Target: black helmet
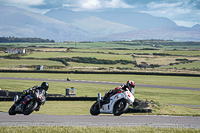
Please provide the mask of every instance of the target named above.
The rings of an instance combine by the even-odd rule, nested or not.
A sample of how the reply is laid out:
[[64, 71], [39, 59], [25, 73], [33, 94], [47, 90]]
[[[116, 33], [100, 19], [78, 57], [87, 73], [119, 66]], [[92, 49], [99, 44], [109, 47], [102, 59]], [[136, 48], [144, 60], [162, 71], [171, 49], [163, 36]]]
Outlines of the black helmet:
[[46, 82], [44, 82], [41, 84], [41, 88], [45, 90], [46, 92], [48, 90], [49, 86], [50, 85]]

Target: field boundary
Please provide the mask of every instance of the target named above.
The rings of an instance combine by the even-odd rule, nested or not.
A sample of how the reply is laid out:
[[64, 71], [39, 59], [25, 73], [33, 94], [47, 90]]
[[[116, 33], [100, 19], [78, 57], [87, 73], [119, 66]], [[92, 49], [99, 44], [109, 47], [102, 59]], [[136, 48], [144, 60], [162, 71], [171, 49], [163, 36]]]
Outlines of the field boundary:
[[[97, 97], [75, 97], [73, 96], [71, 97], [59, 94], [48, 94], [46, 98], [47, 101], [96, 101], [97, 99]], [[0, 101], [13, 101], [16, 94], [17, 95], [19, 96], [22, 95], [22, 92], [15, 91], [1, 90], [0, 91]]]
[[103, 71], [99, 72], [101, 71], [97, 72], [91, 71], [76, 71], [78, 70], [74, 71], [49, 71], [41, 70], [43, 71], [39, 70], [41, 71], [35, 70], [0, 70], [0, 72], [4, 73], [2, 72], [17, 73], [61, 73], [66, 74], [70, 73], [77, 74], [125, 74], [132, 75], [130, 74], [139, 75], [154, 75], [169, 76], [185, 76], [200, 77], [200, 74], [195, 74], [179, 73], [164, 73], [148, 72], [117, 72]]
[[[47, 96], [46, 101], [96, 101], [97, 99], [97, 97], [48, 97]], [[14, 97], [1, 97], [0, 95], [0, 101], [14, 101]]]

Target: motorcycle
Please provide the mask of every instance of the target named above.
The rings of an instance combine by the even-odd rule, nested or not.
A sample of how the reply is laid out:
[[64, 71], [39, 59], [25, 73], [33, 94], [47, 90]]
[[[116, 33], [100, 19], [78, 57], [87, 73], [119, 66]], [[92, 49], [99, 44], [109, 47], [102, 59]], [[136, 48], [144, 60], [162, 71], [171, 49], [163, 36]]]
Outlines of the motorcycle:
[[32, 93], [31, 93], [23, 98], [17, 105], [16, 101], [18, 100], [18, 95], [16, 95], [14, 99], [14, 103], [9, 110], [9, 115], [13, 115], [20, 114], [28, 115], [32, 113], [33, 111], [37, 111], [37, 109], [39, 109], [41, 105], [43, 105], [45, 103], [46, 99], [45, 92], [46, 94], [45, 90], [37, 90]]
[[104, 103], [101, 99], [101, 93], [98, 93], [98, 97], [96, 102], [91, 106], [90, 110], [90, 114], [93, 115], [99, 115], [100, 113], [113, 114], [115, 116], [119, 116], [127, 111], [129, 106], [132, 105], [135, 99], [132, 93], [127, 89], [126, 90], [120, 93], [118, 93], [112, 96], [107, 100], [104, 101]]

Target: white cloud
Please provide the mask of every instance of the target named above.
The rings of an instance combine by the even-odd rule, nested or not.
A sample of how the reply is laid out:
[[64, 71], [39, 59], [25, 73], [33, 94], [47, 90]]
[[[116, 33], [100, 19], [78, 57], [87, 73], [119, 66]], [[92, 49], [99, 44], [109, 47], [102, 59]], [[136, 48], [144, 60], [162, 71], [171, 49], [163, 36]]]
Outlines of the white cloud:
[[110, 8], [132, 8], [134, 7], [125, 3], [121, 0], [113, 0], [111, 1], [106, 1], [104, 2], [105, 6], [103, 7]]
[[86, 9], [93, 10], [94, 9], [98, 9], [102, 7], [100, 1], [98, 0], [81, 0], [80, 3], [81, 8]]
[[193, 26], [200, 23], [192, 21], [186, 21], [176, 20], [178, 21], [173, 21], [179, 26], [192, 27]]
[[21, 6], [29, 5], [27, 6], [35, 5], [39, 5], [44, 4], [44, 0], [0, 0], [1, 5], [3, 2], [3, 4], [16, 5], [23, 5]]
[[160, 3], [152, 2], [150, 3], [146, 6], [150, 9], [157, 9], [170, 8], [174, 8], [178, 6], [180, 6], [184, 3], [183, 2], [171, 3]]
[[124, 0], [80, 0], [72, 3], [75, 5], [76, 3], [76, 11], [77, 9], [80, 10], [92, 10], [110, 8], [133, 8], [134, 6], [129, 5], [124, 2], [122, 1]]
[[140, 10], [140, 12], [151, 14], [151, 15], [159, 17], [166, 17], [174, 21], [174, 22], [178, 24], [176, 25], [190, 27], [198, 23], [199, 22], [200, 24], [200, 17], [198, 14], [199, 10], [195, 8], [190, 0], [178, 1], [180, 0], [176, 0], [169, 2], [170, 1], [158, 2], [151, 2], [148, 4], [147, 4], [146, 8], [144, 7], [136, 10]]

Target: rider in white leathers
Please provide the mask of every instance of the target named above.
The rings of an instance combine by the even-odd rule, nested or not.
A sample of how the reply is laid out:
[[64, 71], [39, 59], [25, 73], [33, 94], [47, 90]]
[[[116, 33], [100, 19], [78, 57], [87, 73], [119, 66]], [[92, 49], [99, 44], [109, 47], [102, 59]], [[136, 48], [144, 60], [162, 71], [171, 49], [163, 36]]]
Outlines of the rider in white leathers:
[[110, 97], [117, 93], [122, 92], [124, 89], [125, 91], [127, 87], [131, 93], [134, 94], [135, 90], [134, 88], [135, 86], [135, 82], [131, 80], [128, 80], [126, 84], [124, 85], [119, 85], [121, 86], [114, 88], [116, 89], [110, 90], [110, 91], [105, 93], [105, 95], [103, 99], [103, 101], [106, 101], [108, 97]]

